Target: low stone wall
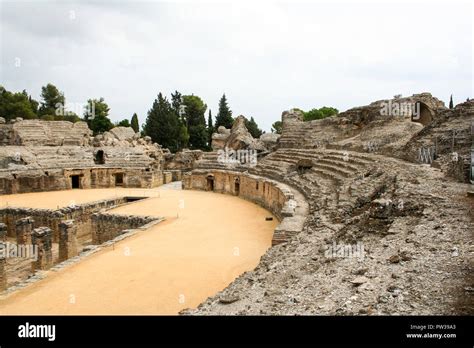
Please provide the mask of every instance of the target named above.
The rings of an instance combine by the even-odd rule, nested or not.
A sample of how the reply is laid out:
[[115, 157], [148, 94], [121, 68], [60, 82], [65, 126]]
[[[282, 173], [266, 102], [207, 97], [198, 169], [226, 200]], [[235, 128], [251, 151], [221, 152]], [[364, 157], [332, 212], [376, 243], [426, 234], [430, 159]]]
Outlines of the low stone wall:
[[302, 230], [309, 210], [308, 205], [302, 194], [298, 191], [284, 184], [268, 179], [246, 173], [218, 170], [195, 170], [184, 175], [182, 180], [184, 189], [204, 190], [235, 195], [258, 204], [272, 212], [280, 220], [280, 224], [275, 230], [272, 242], [273, 245], [284, 242]]
[[[79, 189], [87, 189], [116, 187], [137, 188], [150, 188], [162, 185], [165, 177], [171, 179], [171, 174], [165, 174], [161, 171], [156, 171], [140, 168], [102, 168], [94, 167], [92, 168], [70, 169], [54, 169], [45, 171], [39, 170], [18, 171], [10, 170], [0, 170], [0, 194], [11, 194], [33, 192], [65, 190], [73, 188], [73, 181], [72, 177], [77, 177], [77, 184]], [[116, 176], [121, 176], [122, 181], [117, 181]]]
[[93, 244], [101, 244], [113, 239], [122, 234], [127, 232], [128, 230], [146, 226], [151, 223], [160, 220], [160, 218], [147, 216], [138, 216], [95, 213], [91, 217], [93, 236]]
[[74, 220], [77, 231], [77, 238], [80, 244], [91, 239], [92, 232], [91, 225], [91, 214], [95, 213], [103, 209], [109, 209], [127, 203], [126, 197], [120, 197], [111, 199], [97, 201], [75, 206], [64, 207], [57, 210], [43, 209], [23, 208], [9, 207], [0, 209], [0, 220], [7, 225], [7, 235], [10, 237], [16, 237], [16, 222], [21, 219], [28, 218], [32, 218], [33, 222], [33, 228], [44, 227], [49, 227], [52, 231], [52, 239], [54, 243], [59, 243], [60, 227], [61, 220]]
[[163, 184], [167, 184], [173, 181], [172, 178], [173, 177], [171, 172], [167, 171], [164, 171], [163, 174]]

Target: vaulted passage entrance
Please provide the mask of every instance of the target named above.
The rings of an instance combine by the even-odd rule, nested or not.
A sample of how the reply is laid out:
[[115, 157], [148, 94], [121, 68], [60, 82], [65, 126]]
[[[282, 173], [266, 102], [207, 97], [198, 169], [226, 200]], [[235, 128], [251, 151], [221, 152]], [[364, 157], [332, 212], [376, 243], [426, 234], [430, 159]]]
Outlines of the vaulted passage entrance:
[[432, 113], [428, 106], [425, 104], [421, 102], [417, 102], [415, 110], [420, 114], [412, 116], [412, 121], [415, 122], [420, 123], [425, 126], [431, 123], [432, 119]]

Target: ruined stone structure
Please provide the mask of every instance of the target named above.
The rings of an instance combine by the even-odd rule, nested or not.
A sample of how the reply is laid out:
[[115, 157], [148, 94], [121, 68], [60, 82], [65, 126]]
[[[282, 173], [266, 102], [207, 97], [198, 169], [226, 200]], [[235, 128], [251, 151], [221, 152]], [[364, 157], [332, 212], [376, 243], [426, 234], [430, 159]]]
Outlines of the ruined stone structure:
[[107, 211], [114, 208], [133, 203], [140, 197], [118, 197], [109, 199], [66, 207], [55, 210], [7, 207], [0, 210], [0, 219], [4, 222], [0, 224], [0, 243], [5, 243], [9, 237], [11, 243], [20, 250], [34, 252], [30, 247], [37, 248], [38, 257], [35, 261], [30, 258], [35, 255], [17, 255], [10, 260], [8, 265], [6, 261], [7, 257], [1, 259], [4, 255], [0, 246], [0, 285], [4, 283], [3, 290], [15, 285], [19, 282], [11, 280], [7, 276], [7, 272], [15, 272], [15, 279], [26, 281], [37, 271], [45, 270], [88, 252], [91, 247], [109, 242], [114, 239], [138, 229], [143, 230], [161, 221], [161, 218], [144, 216], [128, 216], [108, 214]]
[[7, 286], [7, 273], [6, 260], [7, 257], [6, 252], [6, 225], [2, 223], [0, 223], [0, 291], [6, 290]]
[[32, 263], [32, 267], [33, 271], [40, 270], [46, 270], [50, 268], [53, 264], [52, 253], [52, 232], [50, 228], [46, 227], [40, 227], [33, 230], [32, 235], [32, 245], [36, 247], [38, 253], [37, 260]]
[[[399, 96], [351, 109], [326, 119], [304, 122], [302, 113], [294, 109], [282, 113], [283, 135], [264, 134], [258, 139], [252, 138], [245, 126], [245, 117], [239, 116], [230, 130], [221, 127], [212, 137], [212, 152], [186, 150], [173, 154], [127, 128], [119, 127], [93, 138], [84, 123], [21, 121], [0, 125], [0, 193], [9, 193], [78, 188], [115, 187], [151, 187], [181, 179], [183, 188], [235, 195], [256, 203], [271, 211], [279, 220], [270, 248], [254, 271], [241, 275], [226, 289], [207, 300], [197, 308], [182, 313], [217, 314], [445, 314], [473, 313], [472, 290], [472, 270], [469, 264], [469, 244], [473, 231], [472, 198], [466, 196], [474, 122], [474, 100], [469, 100], [450, 109], [427, 92], [403, 98]], [[67, 262], [92, 245], [106, 245], [131, 229], [142, 229], [161, 220], [147, 216], [126, 216], [110, 214], [104, 210], [128, 203], [126, 196], [109, 200], [51, 210], [6, 207], [0, 210], [0, 241], [7, 236], [23, 243], [30, 241], [39, 248], [41, 256], [34, 263], [34, 270], [44, 270], [59, 262]], [[257, 163], [223, 160], [226, 149], [255, 153]], [[361, 246], [356, 257], [339, 256], [338, 246]], [[7, 265], [0, 257], [0, 290], [7, 287]]]
[[32, 239], [31, 238], [31, 232], [32, 234], [34, 220], [29, 216], [27, 217], [16, 220], [15, 224], [16, 232], [16, 240], [18, 245], [24, 244], [31, 244]]
[[[215, 154], [205, 154], [196, 163], [195, 169], [184, 176], [183, 187], [233, 194], [259, 203], [271, 210], [285, 223], [286, 208], [291, 207], [301, 221], [294, 233], [275, 233], [274, 247], [267, 252], [256, 269], [238, 278], [225, 290], [201, 304], [196, 310], [182, 311], [188, 314], [392, 314], [473, 313], [474, 304], [466, 293], [472, 281], [468, 267], [461, 266], [467, 261], [466, 241], [473, 237], [472, 201], [466, 201], [469, 156], [471, 145], [471, 125], [474, 121], [474, 101], [470, 100], [450, 109], [427, 92], [409, 97], [378, 101], [366, 106], [351, 109], [329, 118], [306, 122], [298, 110], [285, 111], [282, 116], [283, 130], [275, 151], [260, 157], [256, 166], [232, 166], [220, 162]], [[347, 246], [361, 245], [365, 248], [358, 257], [339, 257], [338, 245]], [[223, 148], [231, 135], [222, 128], [213, 139], [215, 149]], [[278, 189], [283, 183], [288, 190], [289, 195]], [[258, 183], [267, 182], [268, 194]], [[435, 152], [427, 154], [425, 148], [433, 148]], [[441, 273], [446, 282], [437, 281]], [[285, 231], [281, 225], [276, 231]], [[289, 196], [298, 197], [290, 201]]]
[[59, 224], [60, 229], [59, 244], [59, 263], [77, 255], [78, 253], [77, 228], [78, 227], [74, 224], [74, 220], [64, 220]]
[[152, 187], [159, 186], [169, 178], [163, 178], [163, 152], [160, 146], [152, 143], [149, 137], [142, 138], [130, 128], [116, 127], [109, 132], [93, 137], [85, 122], [74, 123], [62, 121], [22, 120], [12, 123], [0, 124], [0, 174], [0, 193], [4, 194], [51, 190], [120, 187]]

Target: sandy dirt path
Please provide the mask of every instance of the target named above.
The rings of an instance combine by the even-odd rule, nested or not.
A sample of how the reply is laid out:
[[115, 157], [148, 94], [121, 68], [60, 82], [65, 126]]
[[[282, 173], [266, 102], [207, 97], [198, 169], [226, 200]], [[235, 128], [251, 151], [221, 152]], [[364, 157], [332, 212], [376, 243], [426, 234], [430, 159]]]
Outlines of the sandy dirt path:
[[[37, 282], [0, 300], [0, 314], [175, 314], [182, 309], [195, 307], [208, 297], [225, 288], [231, 281], [244, 272], [253, 269], [258, 263], [260, 258], [271, 245], [271, 239], [278, 220], [265, 221], [265, 217], [272, 214], [257, 205], [233, 196], [194, 191], [160, 190], [154, 189], [155, 197], [114, 209], [114, 213], [164, 216], [167, 220], [145, 231], [126, 239], [58, 272], [50, 272], [46, 279]], [[43, 197], [57, 192], [37, 193]], [[99, 196], [106, 194], [106, 190], [100, 190]]]

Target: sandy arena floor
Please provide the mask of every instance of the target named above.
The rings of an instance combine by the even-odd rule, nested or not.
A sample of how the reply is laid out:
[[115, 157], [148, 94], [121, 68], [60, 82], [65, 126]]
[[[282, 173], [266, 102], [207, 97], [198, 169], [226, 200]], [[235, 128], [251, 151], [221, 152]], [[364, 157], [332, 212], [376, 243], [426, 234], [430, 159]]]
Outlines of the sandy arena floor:
[[[265, 221], [265, 217], [272, 214], [255, 204], [232, 196], [205, 192], [162, 189], [140, 190], [123, 189], [129, 195], [129, 191], [155, 197], [114, 209], [113, 213], [165, 216], [166, 221], [126, 239], [58, 272], [50, 272], [47, 278], [0, 300], [0, 314], [175, 314], [182, 309], [195, 307], [208, 297], [223, 289], [239, 275], [254, 268], [258, 263], [260, 258], [271, 245], [272, 234], [279, 221]], [[67, 204], [72, 198], [77, 203], [121, 195], [115, 189], [80, 190], [13, 195], [2, 197], [2, 203], [7, 199], [10, 205], [47, 207]]]
[[67, 206], [73, 204], [77, 205], [90, 202], [106, 199], [124, 196], [144, 196], [148, 197], [158, 195], [159, 189], [138, 189], [116, 188], [110, 189], [77, 189], [62, 191], [58, 191], [31, 193], [4, 195], [0, 195], [0, 209], [7, 206], [14, 207], [39, 208], [50, 209], [55, 209]]

